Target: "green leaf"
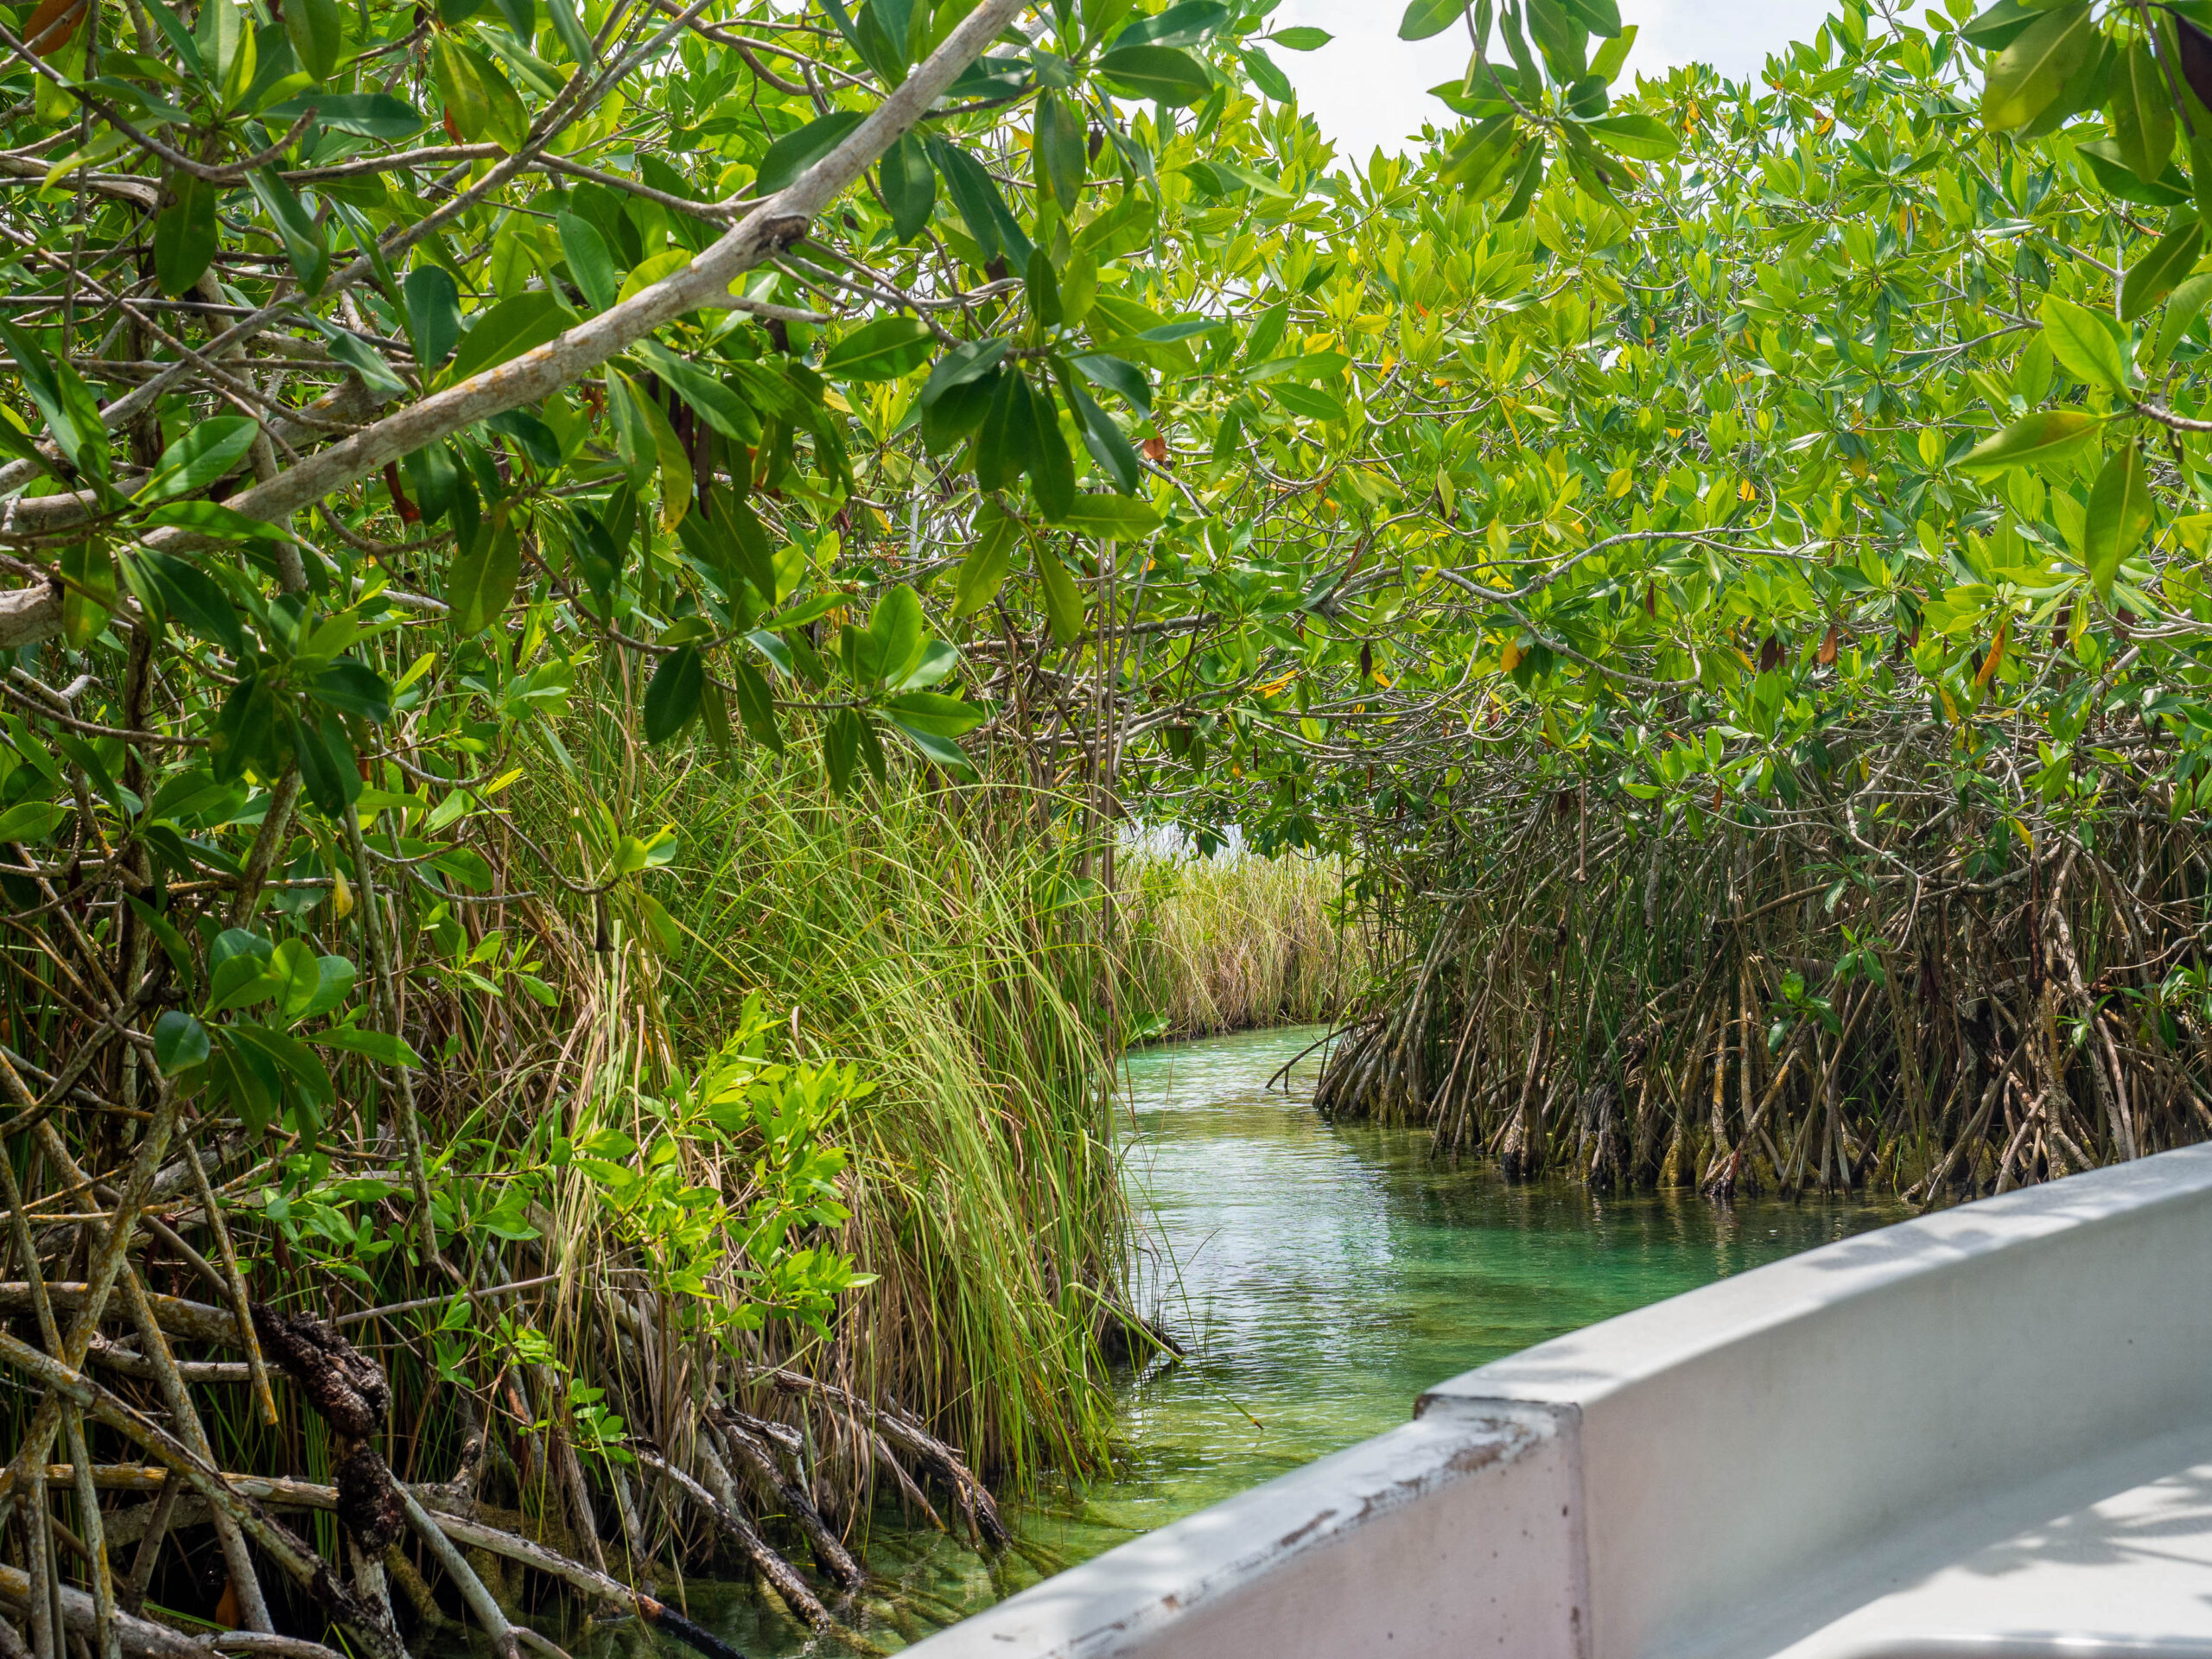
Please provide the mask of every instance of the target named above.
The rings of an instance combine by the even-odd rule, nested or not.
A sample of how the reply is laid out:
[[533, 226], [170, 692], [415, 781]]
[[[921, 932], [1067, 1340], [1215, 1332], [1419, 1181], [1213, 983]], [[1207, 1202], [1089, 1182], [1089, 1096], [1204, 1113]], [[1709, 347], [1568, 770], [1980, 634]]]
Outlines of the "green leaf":
[[296, 938], [284, 940], [276, 947], [268, 970], [274, 980], [277, 1012], [288, 1026], [304, 1017], [321, 989], [323, 970], [321, 957], [308, 941]]
[[821, 737], [826, 775], [833, 794], [841, 799], [850, 792], [853, 768], [858, 754], [861, 721], [852, 709], [839, 709], [823, 722]]
[[773, 604], [778, 595], [774, 568], [774, 556], [765, 531], [750, 504], [741, 499], [718, 499], [714, 509], [712, 522], [726, 524], [737, 550], [737, 565], [741, 574], [760, 594], [764, 604]]
[[419, 265], [406, 276], [403, 290], [407, 321], [417, 362], [425, 372], [436, 368], [454, 349], [463, 332], [458, 287], [453, 276], [438, 265]]
[[482, 314], [461, 340], [452, 362], [439, 378], [441, 385], [453, 385], [559, 337], [575, 319], [557, 295], [547, 289], [531, 289], [502, 301]]
[[126, 556], [149, 580], [168, 616], [192, 632], [220, 644], [236, 659], [250, 661], [252, 654], [239, 620], [236, 605], [226, 592], [204, 572], [175, 556], [149, 550]]
[[957, 212], [987, 265], [1004, 254], [1018, 252], [1024, 264], [1028, 257], [1026, 238], [1018, 245], [1006, 235], [1009, 228], [1020, 233], [993, 179], [981, 162], [959, 145], [933, 137], [925, 141], [928, 154], [944, 181]]
[[1039, 246], [1031, 251], [1024, 277], [1025, 294], [1036, 322], [1046, 328], [1058, 327], [1063, 317], [1057, 279], [1046, 249]]
[[988, 493], [1007, 488], [1035, 464], [1038, 449], [1035, 419], [1025, 378], [1018, 370], [1008, 370], [999, 375], [991, 402], [975, 442], [975, 471], [978, 487]]
[[987, 711], [959, 697], [925, 691], [911, 691], [887, 699], [883, 707], [903, 726], [945, 737], [957, 737], [982, 723]]
[[741, 658], [732, 664], [730, 677], [735, 687], [741, 721], [748, 734], [775, 753], [782, 753], [785, 746], [775, 712], [772, 693], [765, 678], [752, 664]]
[[195, 424], [163, 452], [153, 472], [135, 499], [143, 503], [152, 503], [192, 493], [229, 474], [247, 457], [260, 430], [257, 423], [245, 416], [220, 416]]
[[901, 244], [910, 241], [931, 223], [937, 199], [937, 175], [923, 141], [912, 132], [902, 133], [885, 155], [879, 169], [879, 183], [892, 218], [894, 238]]
[[610, 310], [617, 302], [620, 277], [603, 238], [594, 226], [574, 213], [563, 212], [556, 215], [556, 226], [563, 251], [576, 283], [595, 311]]
[[2020, 0], [1999, 0], [1961, 26], [1961, 35], [1968, 42], [1986, 52], [1999, 52], [2034, 21], [2041, 8]]
[[2123, 158], [2142, 183], [2155, 184], [2161, 179], [2172, 157], [2176, 125], [2172, 99], [2159, 67], [2147, 43], [2139, 40], [2125, 53], [2113, 99], [2113, 136]]
[[1413, 0], [1403, 15], [1398, 31], [1398, 38], [1404, 41], [1416, 41], [1435, 36], [1456, 23], [1467, 10], [1471, 0]]
[[1024, 378], [1016, 377], [1018, 385], [1030, 404], [1033, 425], [1033, 453], [1029, 472], [1033, 492], [1040, 512], [1049, 521], [1058, 521], [1071, 508], [1075, 495], [1073, 459], [1060, 426], [1050, 385], [1031, 385]]
[[1673, 158], [1680, 150], [1680, 138], [1675, 131], [1651, 116], [1632, 113], [1602, 117], [1580, 124], [1580, 130], [1596, 136], [1601, 143], [1620, 154], [1637, 160], [1663, 161]]
[[1041, 195], [1047, 194], [1060, 205], [1063, 213], [1071, 216], [1077, 211], [1087, 168], [1086, 143], [1084, 120], [1079, 105], [1071, 107], [1050, 90], [1040, 93], [1035, 111], [1033, 148], [1035, 177]]
[[279, 987], [276, 978], [269, 969], [264, 957], [248, 952], [211, 963], [208, 1000], [203, 1012], [207, 1017], [259, 1004], [274, 997]]
[[212, 261], [218, 244], [217, 201], [221, 191], [214, 184], [180, 173], [172, 180], [173, 201], [156, 217], [153, 238], [156, 275], [163, 295], [174, 297], [192, 290]]
[[440, 849], [429, 861], [429, 868], [447, 875], [462, 886], [477, 892], [489, 891], [493, 882], [493, 874], [487, 860], [472, 847], [451, 846]]
[[325, 335], [332, 358], [354, 369], [366, 389], [390, 400], [405, 396], [410, 388], [393, 372], [378, 352], [361, 337], [322, 318], [311, 317], [307, 320]]
[[343, 14], [339, 0], [287, 0], [282, 21], [300, 67], [318, 83], [329, 80], [336, 69], [343, 48]]
[[750, 447], [760, 443], [762, 431], [758, 417], [744, 399], [706, 371], [653, 340], [645, 340], [633, 349], [655, 373], [718, 433], [733, 442]]
[[595, 61], [591, 35], [583, 27], [574, 0], [547, 0], [547, 10], [556, 33], [573, 60], [580, 66]]
[[469, 60], [486, 103], [482, 134], [512, 153], [519, 153], [526, 144], [531, 120], [526, 105], [502, 70], [484, 52], [463, 48], [464, 55]]
[[[160, 942], [181, 983], [189, 988], [194, 976], [194, 957], [181, 931], [170, 919], [135, 894], [124, 895], [138, 921]], [[205, 782], [205, 774], [199, 774]]]
[[258, 1138], [265, 1134], [276, 1112], [275, 1092], [281, 1081], [271, 1066], [264, 1076], [264, 1061], [227, 1039], [215, 1046], [210, 1061], [209, 1091], [215, 1100], [230, 1104], [242, 1119], [249, 1136]]
[[753, 188], [754, 195], [770, 195], [785, 188], [830, 153], [863, 121], [863, 116], [858, 111], [834, 111], [776, 140], [764, 155]]
[[[565, 84], [566, 75], [528, 48], [537, 36], [536, 0], [495, 0], [508, 25], [505, 30], [481, 20], [471, 25], [483, 44], [529, 90], [548, 99], [558, 96]], [[639, 156], [641, 166], [662, 166], [657, 156]], [[668, 188], [666, 184], [649, 177], [655, 188]], [[683, 194], [680, 187], [671, 193]]]
[[1004, 336], [961, 343], [940, 358], [925, 383], [918, 400], [925, 409], [936, 404], [947, 391], [975, 381], [992, 370], [1004, 356], [1014, 342]]
[[1063, 521], [1065, 527], [1101, 542], [1126, 542], [1141, 540], [1160, 529], [1162, 521], [1157, 512], [1146, 502], [1125, 496], [1086, 494], [1078, 497]]
[[1111, 476], [1117, 489], [1125, 496], [1135, 493], [1143, 472], [1135, 452], [1117, 423], [1087, 393], [1065, 363], [1055, 363], [1056, 373], [1063, 394], [1082, 431], [1086, 448]]
[[520, 542], [511, 524], [503, 519], [482, 528], [471, 546], [454, 559], [448, 574], [445, 595], [454, 626], [460, 636], [467, 639], [481, 632], [502, 616], [512, 597], [520, 573]]
[[327, 817], [340, 818], [362, 791], [358, 760], [341, 721], [327, 715], [318, 721], [294, 720], [289, 723], [292, 745], [305, 793], [311, 803]]
[[1323, 389], [1291, 383], [1278, 383], [1269, 385], [1268, 393], [1287, 409], [1301, 418], [1320, 422], [1344, 422], [1349, 418], [1349, 411], [1340, 399]]
[[88, 647], [105, 626], [118, 597], [113, 556], [105, 541], [93, 540], [73, 544], [62, 550], [61, 564], [64, 636], [73, 650], [82, 651]]
[[1084, 607], [1081, 593], [1072, 575], [1053, 551], [1040, 543], [1034, 544], [1034, 557], [1044, 593], [1048, 623], [1055, 643], [1065, 646], [1081, 637], [1084, 630]]
[[2132, 321], [2145, 314], [2179, 283], [2196, 264], [2204, 242], [2203, 226], [2194, 219], [2171, 231], [2140, 257], [2128, 270], [2121, 289], [2120, 314], [2123, 320]]
[[156, 527], [177, 527], [224, 540], [284, 543], [296, 539], [283, 528], [252, 518], [226, 505], [203, 499], [168, 502], [154, 508], [144, 516], [147, 525]]
[[2128, 377], [2123, 346], [2115, 326], [2086, 308], [2053, 296], [2046, 296], [2039, 308], [2045, 337], [2057, 362], [2078, 381], [2120, 391], [2128, 389]]
[[200, 9], [194, 32], [198, 55], [207, 74], [219, 88], [235, 79], [240, 54], [250, 48], [251, 33], [242, 9], [229, 0], [206, 0]]
[[108, 442], [98, 403], [70, 364], [53, 359], [29, 332], [0, 321], [0, 337], [8, 342], [28, 392], [39, 409], [58, 448], [80, 471], [105, 480], [108, 468]]
[[1268, 37], [1268, 43], [1296, 52], [1310, 52], [1326, 45], [1334, 38], [1328, 31], [1316, 27], [1301, 25], [1276, 30]]
[[925, 643], [921, 604], [911, 587], [894, 583], [878, 601], [870, 618], [868, 633], [874, 645], [879, 678], [888, 683], [899, 683], [912, 667]]
[[1230, 22], [1230, 9], [1215, 0], [1179, 0], [1157, 15], [1134, 20], [1114, 38], [1115, 49], [1142, 44], [1166, 47], [1196, 45]]
[[70, 810], [50, 803], [33, 801], [21, 803], [0, 811], [0, 842], [21, 842], [31, 845], [44, 841], [59, 825], [73, 815]]
[[432, 80], [447, 118], [465, 143], [480, 142], [488, 136], [492, 116], [489, 93], [483, 84], [475, 58], [448, 31], [433, 31], [429, 43]]
[[1591, 60], [1591, 74], [1604, 85], [1610, 86], [1618, 76], [1635, 42], [1637, 34], [1637, 25], [1624, 25], [1605, 40], [1605, 43]]
[[324, 954], [319, 960], [321, 977], [317, 990], [300, 1014], [301, 1019], [314, 1018], [329, 1012], [341, 1005], [352, 993], [357, 979], [357, 973], [353, 963], [342, 957]]
[[1983, 120], [1991, 130], [2001, 131], [2027, 124], [2058, 96], [2069, 77], [2086, 61], [2097, 39], [2092, 9], [2087, 0], [2076, 0], [2049, 10], [2008, 45], [1987, 67], [1982, 99]]
[[1010, 569], [1010, 550], [1019, 533], [1019, 522], [995, 511], [988, 522], [982, 525], [976, 544], [964, 557], [956, 576], [953, 615], [963, 618], [988, 606], [1001, 590]]
[[2148, 478], [2143, 467], [2138, 442], [2133, 441], [2107, 461], [2092, 489], [2083, 529], [2085, 566], [2100, 596], [2108, 601], [2120, 563], [2132, 555], [2152, 522], [2153, 508]]
[[321, 228], [273, 167], [264, 167], [248, 175], [247, 183], [263, 208], [275, 223], [289, 261], [304, 291], [311, 296], [319, 293], [328, 274], [329, 255]]
[[2109, 139], [2090, 141], [2081, 144], [2075, 153], [2099, 187], [2119, 198], [2148, 207], [2165, 207], [2186, 204], [2192, 200], [2188, 181], [2171, 162], [2156, 182], [2146, 184], [2137, 176], [2123, 160], [2119, 144]]
[[918, 318], [895, 315], [877, 318], [843, 337], [828, 351], [822, 362], [822, 372], [835, 378], [864, 381], [899, 379], [925, 361], [934, 338], [928, 327]]
[[1497, 222], [1503, 225], [1516, 220], [1526, 212], [1542, 181], [1547, 144], [1540, 137], [1529, 143], [1517, 183], [1506, 205], [1497, 212]]
[[319, 702], [340, 712], [353, 715], [375, 724], [383, 724], [391, 719], [392, 693], [387, 682], [374, 668], [352, 658], [340, 658], [315, 678], [311, 693]]
[[1153, 100], [1173, 106], [1191, 105], [1207, 97], [1213, 84], [1204, 68], [1186, 53], [1171, 47], [1141, 44], [1116, 47], [1096, 60], [1095, 71], [1123, 95]]
[[2101, 417], [2078, 409], [2038, 410], [2005, 427], [1961, 457], [1959, 465], [1967, 469], [1998, 468], [2044, 464], [2069, 453], [2091, 436], [2101, 423]]
[[[1068, 360], [1075, 369], [1093, 384], [1120, 395], [1135, 408], [1148, 415], [1151, 411], [1151, 389], [1141, 368], [1122, 359], [1098, 353], [1073, 356]], [[1265, 320], [1255, 332], [1255, 338], [1267, 329]]]
[[1257, 88], [1268, 97], [1280, 102], [1292, 102], [1297, 96], [1294, 86], [1263, 49], [1257, 47], [1239, 48], [1237, 55]]
[[662, 658], [645, 690], [643, 710], [644, 730], [648, 744], [664, 744], [680, 734], [699, 713], [706, 679], [703, 660], [697, 647], [686, 645]]
[[318, 1046], [357, 1053], [380, 1064], [419, 1070], [423, 1065], [422, 1058], [402, 1038], [388, 1033], [341, 1025], [312, 1035], [308, 1040]]
[[2156, 346], [2153, 369], [2170, 360], [2187, 331], [2202, 313], [2209, 301], [2212, 301], [2212, 270], [2194, 275], [2179, 283], [2167, 300]]
[[947, 770], [971, 776], [976, 772], [973, 762], [956, 742], [895, 714], [891, 716], [892, 722], [906, 740], [928, 759]]
[[244, 674], [222, 705], [211, 735], [213, 744], [210, 757], [211, 772], [218, 781], [227, 783], [238, 781], [250, 765], [265, 769], [276, 734], [275, 698], [270, 679], [256, 671]]
[[174, 1077], [207, 1062], [211, 1050], [209, 1036], [199, 1020], [181, 1010], [165, 1010], [155, 1022], [154, 1035], [156, 1064], [164, 1076]]
[[313, 108], [319, 125], [331, 130], [378, 140], [394, 141], [410, 137], [429, 124], [425, 116], [413, 106], [389, 92], [353, 93], [320, 92], [290, 99], [263, 111], [263, 117], [273, 125], [288, 126]]

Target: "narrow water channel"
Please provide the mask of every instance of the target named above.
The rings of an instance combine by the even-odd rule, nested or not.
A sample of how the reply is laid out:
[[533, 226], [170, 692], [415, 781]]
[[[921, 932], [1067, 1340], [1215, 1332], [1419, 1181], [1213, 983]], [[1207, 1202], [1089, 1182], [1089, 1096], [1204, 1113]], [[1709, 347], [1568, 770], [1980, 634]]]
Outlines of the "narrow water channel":
[[[872, 1640], [894, 1648], [1038, 1581], [1047, 1567], [1075, 1562], [1406, 1420], [1424, 1387], [1526, 1346], [1792, 1253], [1903, 1217], [1902, 1207], [1865, 1201], [1742, 1201], [1721, 1210], [1685, 1193], [1599, 1198], [1565, 1183], [1510, 1186], [1491, 1173], [1433, 1164], [1421, 1134], [1318, 1121], [1309, 1104], [1314, 1060], [1301, 1062], [1287, 1091], [1266, 1088], [1271, 1075], [1323, 1033], [1294, 1028], [1145, 1049], [1128, 1058], [1127, 1175], [1146, 1222], [1145, 1304], [1191, 1351], [1181, 1363], [1150, 1366], [1128, 1385], [1124, 1451], [1113, 1479], [1008, 1510], [1024, 1548], [994, 1564], [931, 1535], [875, 1534], [868, 1542], [869, 1565], [904, 1591], [905, 1615], [866, 1627]], [[692, 1586], [691, 1613], [747, 1655], [797, 1653], [804, 1635], [779, 1618], [764, 1618], [753, 1594]]]

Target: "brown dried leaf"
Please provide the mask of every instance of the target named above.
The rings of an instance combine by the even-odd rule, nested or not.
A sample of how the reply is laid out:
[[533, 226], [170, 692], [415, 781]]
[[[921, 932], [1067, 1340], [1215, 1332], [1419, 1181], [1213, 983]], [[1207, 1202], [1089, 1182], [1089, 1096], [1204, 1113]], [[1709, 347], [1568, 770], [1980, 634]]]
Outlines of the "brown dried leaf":
[[50, 57], [68, 45], [82, 25], [87, 13], [85, 0], [42, 0], [24, 26], [24, 39], [31, 52], [41, 57]]

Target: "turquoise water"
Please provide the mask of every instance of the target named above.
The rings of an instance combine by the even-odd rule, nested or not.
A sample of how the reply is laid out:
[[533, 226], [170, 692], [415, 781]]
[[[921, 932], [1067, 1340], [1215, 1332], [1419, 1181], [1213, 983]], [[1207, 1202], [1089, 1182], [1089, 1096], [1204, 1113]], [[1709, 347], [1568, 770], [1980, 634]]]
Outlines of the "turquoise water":
[[[1510, 1187], [1491, 1172], [1433, 1163], [1419, 1133], [1319, 1122], [1308, 1104], [1315, 1060], [1302, 1061], [1286, 1091], [1268, 1078], [1323, 1033], [1304, 1028], [1140, 1050], [1128, 1059], [1127, 1176], [1147, 1219], [1141, 1302], [1190, 1351], [1182, 1363], [1149, 1364], [1125, 1389], [1126, 1446], [1113, 1478], [1009, 1510], [1021, 1546], [995, 1564], [943, 1539], [878, 1529], [866, 1553], [888, 1593], [868, 1599], [861, 1625], [875, 1643], [893, 1648], [1148, 1529], [1404, 1421], [1423, 1388], [1523, 1347], [1789, 1254], [1903, 1217], [1901, 1207], [1860, 1201], [1739, 1202], [1724, 1210], [1685, 1193], [1601, 1198], [1562, 1183]], [[749, 1655], [797, 1652], [804, 1637], [746, 1591], [691, 1586], [691, 1613]]]

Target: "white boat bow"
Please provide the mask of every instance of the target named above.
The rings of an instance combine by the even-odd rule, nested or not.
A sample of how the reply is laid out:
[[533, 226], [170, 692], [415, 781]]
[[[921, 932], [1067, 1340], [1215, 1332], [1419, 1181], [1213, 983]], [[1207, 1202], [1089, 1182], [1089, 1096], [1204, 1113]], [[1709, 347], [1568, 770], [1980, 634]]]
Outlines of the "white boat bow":
[[1413, 1422], [1113, 1550], [919, 1644], [915, 1659], [2212, 1659], [2212, 1147], [2202, 1146], [2030, 1188], [1846, 1239], [1545, 1344], [1443, 1384], [1421, 1398]]

